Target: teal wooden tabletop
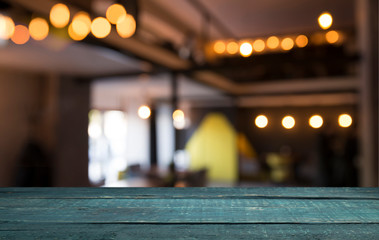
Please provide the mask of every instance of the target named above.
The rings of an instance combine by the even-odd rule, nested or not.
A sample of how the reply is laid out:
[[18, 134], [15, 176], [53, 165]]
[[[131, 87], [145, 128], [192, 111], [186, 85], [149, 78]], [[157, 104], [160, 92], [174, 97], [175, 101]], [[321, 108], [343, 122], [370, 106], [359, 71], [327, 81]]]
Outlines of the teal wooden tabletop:
[[346, 239], [379, 239], [379, 188], [0, 188], [0, 239]]

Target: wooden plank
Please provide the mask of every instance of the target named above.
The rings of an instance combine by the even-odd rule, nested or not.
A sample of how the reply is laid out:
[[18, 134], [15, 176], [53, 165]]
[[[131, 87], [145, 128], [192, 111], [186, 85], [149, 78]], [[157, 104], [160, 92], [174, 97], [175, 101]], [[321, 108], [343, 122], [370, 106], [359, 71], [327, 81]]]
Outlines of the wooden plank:
[[374, 199], [379, 200], [379, 188], [263, 188], [260, 187], [256, 188], [0, 188], [0, 199], [17, 198], [23, 199], [44, 198], [62, 199], [71, 198], [82, 198], [89, 199], [93, 198], [100, 199], [110, 199], [114, 198], [127, 199], [132, 199], [136, 198], [141, 199], [226, 199], [234, 198], [243, 199], [255, 199], [259, 198], [270, 199], [274, 198], [287, 199], [295, 198], [308, 199]]
[[124, 199], [50, 199], [0, 199], [0, 221], [7, 222], [37, 222], [98, 223], [297, 223], [379, 223], [379, 200], [355, 199], [271, 199], [260, 198], [256, 199], [240, 199], [236, 198], [224, 199], [195, 199], [191, 198], [185, 199], [150, 199], [146, 198]]
[[93, 239], [97, 240], [104, 239], [263, 239], [261, 238], [290, 240], [301, 239], [378, 239], [379, 233], [379, 224], [274, 224], [193, 224], [189, 225], [179, 224], [170, 224], [166, 225], [156, 224], [43, 224], [13, 224], [5, 223], [0, 225], [0, 239]]

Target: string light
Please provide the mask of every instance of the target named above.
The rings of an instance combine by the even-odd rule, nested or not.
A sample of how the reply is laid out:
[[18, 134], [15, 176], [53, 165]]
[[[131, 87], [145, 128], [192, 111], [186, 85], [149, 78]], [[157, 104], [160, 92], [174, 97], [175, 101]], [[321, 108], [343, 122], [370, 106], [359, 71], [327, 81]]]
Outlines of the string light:
[[146, 105], [143, 105], [139, 107], [138, 112], [138, 116], [142, 119], [148, 119], [150, 117], [151, 113], [151, 112], [150, 108]]
[[226, 46], [224, 42], [222, 41], [217, 41], [215, 44], [214, 42], [213, 49], [215, 52], [215, 53], [219, 54], [223, 54], [225, 52], [226, 48]]
[[104, 38], [109, 35], [109, 34], [111, 30], [111, 26], [107, 19], [106, 19], [102, 17], [96, 17], [92, 22], [91, 27], [91, 31], [93, 35], [97, 38]]
[[285, 116], [282, 120], [282, 126], [287, 129], [292, 129], [295, 125], [295, 119], [291, 116]]
[[136, 30], [136, 22], [133, 16], [128, 14], [121, 20], [117, 22], [116, 29], [120, 37], [121, 36], [123, 38], [127, 38], [132, 37]]
[[276, 36], [272, 36], [268, 38], [267, 41], [267, 47], [271, 49], [274, 49], [278, 47], [279, 45], [279, 40]]
[[263, 40], [259, 39], [255, 41], [254, 40], [253, 47], [254, 51], [258, 52], [262, 52], [265, 48], [265, 44]]
[[265, 128], [268, 124], [268, 120], [266, 116], [264, 115], [260, 115], [256, 117], [255, 120], [255, 125], [259, 128]]
[[253, 50], [253, 49], [252, 45], [248, 42], [245, 42], [240, 45], [240, 54], [244, 57], [248, 57], [252, 54]]
[[283, 50], [287, 51], [293, 48], [294, 44], [294, 42], [291, 38], [287, 37], [288, 38], [284, 38], [281, 43], [281, 46]]
[[120, 21], [121, 21], [126, 17], [127, 13], [124, 7], [120, 4], [114, 4], [110, 6], [109, 6], [106, 12], [106, 17], [110, 23], [115, 24], [116, 24]]
[[17, 25], [16, 27], [15, 25], [15, 30], [13, 36], [12, 34], [11, 40], [16, 44], [21, 45], [26, 43], [30, 38], [29, 32], [27, 27], [22, 25]]
[[72, 31], [75, 35], [78, 38], [83, 39], [88, 35], [91, 30], [91, 20], [89, 14], [85, 12], [81, 11], [76, 14], [75, 15], [72, 21], [71, 25]]
[[308, 38], [304, 35], [299, 35], [295, 40], [295, 42], [297, 46], [297, 47], [301, 48], [305, 47], [308, 43]]
[[62, 28], [66, 26], [69, 22], [70, 16], [70, 12], [68, 8], [65, 4], [59, 3], [57, 4], [56, 4], [51, 8], [50, 15], [50, 21], [54, 27], [55, 26], [57, 28]]
[[8, 40], [9, 39], [13, 36], [15, 29], [15, 25], [13, 21], [10, 17], [6, 16], [0, 14], [0, 39]]
[[323, 124], [323, 118], [321, 116], [317, 115], [313, 115], [309, 120], [309, 125], [313, 128], [320, 128]]
[[42, 18], [34, 18], [29, 24], [29, 29], [30, 35], [33, 39], [37, 40], [41, 40], [45, 39], [48, 35], [49, 31], [49, 26], [46, 20]]
[[352, 122], [352, 119], [350, 115], [348, 114], [341, 114], [338, 119], [339, 126], [344, 127], [342, 128], [346, 128], [350, 126], [351, 126]]
[[328, 43], [333, 44], [337, 42], [338, 42], [339, 38], [339, 36], [338, 32], [332, 30], [332, 31], [327, 32], [325, 35], [325, 37]]
[[318, 21], [320, 27], [325, 30], [331, 27], [333, 20], [333, 19], [330, 13], [326, 12], [323, 13], [319, 16]]

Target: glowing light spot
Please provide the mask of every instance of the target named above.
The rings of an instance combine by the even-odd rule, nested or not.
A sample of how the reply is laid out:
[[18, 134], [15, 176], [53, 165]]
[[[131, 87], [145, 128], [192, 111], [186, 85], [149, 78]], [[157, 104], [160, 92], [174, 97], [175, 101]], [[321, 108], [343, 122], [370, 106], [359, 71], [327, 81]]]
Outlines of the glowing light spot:
[[294, 44], [294, 41], [290, 38], [284, 38], [281, 43], [281, 46], [283, 50], [287, 51], [293, 48]]
[[309, 120], [309, 125], [313, 128], [320, 128], [323, 124], [323, 118], [321, 116], [317, 115], [313, 115]]
[[0, 15], [0, 39], [8, 40], [9, 39], [13, 36], [15, 29], [15, 25], [13, 21], [10, 17], [2, 15]]
[[174, 111], [172, 116], [174, 121], [183, 121], [184, 119], [184, 112], [182, 110], [178, 109]]
[[88, 13], [81, 11], [82, 12], [78, 12], [74, 17], [71, 24], [72, 31], [78, 38], [83, 39], [88, 35], [91, 30], [91, 20]]
[[259, 128], [265, 128], [268, 124], [268, 120], [266, 116], [264, 115], [260, 115], [256, 117], [255, 120], [255, 125]]
[[341, 114], [338, 119], [339, 126], [343, 127], [344, 128], [350, 127], [352, 123], [352, 119], [350, 115], [348, 114]]
[[259, 39], [255, 41], [254, 41], [253, 45], [253, 49], [257, 52], [262, 52], [265, 48], [265, 44], [263, 40]]
[[215, 53], [219, 54], [223, 54], [225, 52], [226, 48], [226, 46], [224, 42], [222, 41], [218, 41], [213, 45], [213, 49]]
[[295, 40], [295, 42], [297, 46], [297, 47], [302, 48], [306, 46], [307, 46], [308, 42], [308, 38], [304, 35], [299, 35]]
[[26, 43], [30, 38], [29, 32], [27, 27], [22, 25], [17, 25], [16, 27], [15, 25], [15, 30], [13, 36], [12, 35], [11, 39], [15, 44], [21, 45]]
[[104, 38], [109, 35], [109, 34], [111, 30], [111, 26], [107, 19], [106, 19], [102, 17], [96, 17], [92, 22], [91, 27], [91, 31], [93, 35], [97, 38]]
[[109, 21], [109, 22], [113, 24], [117, 24], [120, 20], [121, 21], [126, 17], [127, 13], [125, 9], [122, 5], [118, 4], [114, 4], [109, 7], [108, 8], [106, 12], [106, 17]]
[[243, 57], [247, 57], [251, 55], [253, 51], [253, 49], [252, 45], [248, 42], [245, 42], [240, 45], [240, 50], [239, 48], [240, 53]]
[[339, 36], [338, 32], [334, 31], [330, 31], [326, 33], [325, 36], [326, 39], [328, 43], [333, 44], [337, 42], [338, 42], [339, 38]]
[[148, 119], [150, 117], [151, 113], [151, 111], [149, 107], [145, 105], [143, 105], [139, 107], [138, 112], [138, 116], [142, 119]]
[[50, 21], [54, 27], [55, 26], [57, 28], [61, 28], [65, 27], [68, 23], [70, 18], [70, 12], [68, 8], [65, 4], [59, 3], [58, 3], [51, 8], [50, 15]]
[[116, 28], [117, 31], [120, 37], [121, 36], [123, 38], [127, 38], [132, 37], [136, 30], [136, 22], [133, 16], [128, 14], [127, 16], [117, 23]]
[[49, 26], [46, 20], [41, 18], [35, 18], [30, 22], [29, 27], [30, 36], [34, 39], [37, 40], [41, 40], [45, 39], [48, 35], [49, 31]]
[[267, 43], [266, 43], [268, 48], [273, 49], [277, 48], [279, 45], [279, 40], [276, 36], [272, 36], [267, 39]]
[[285, 116], [282, 120], [282, 126], [287, 129], [292, 129], [295, 125], [295, 119], [291, 116]]
[[229, 42], [227, 45], [227, 52], [230, 54], [235, 54], [239, 51], [239, 47], [237, 43], [235, 42]]
[[330, 28], [332, 24], [333, 20], [333, 19], [330, 13], [326, 12], [323, 13], [319, 16], [318, 21], [320, 27], [325, 30], [326, 29]]
[[83, 36], [81, 36], [75, 33], [75, 31], [73, 29], [72, 23], [71, 23], [68, 28], [68, 33], [71, 39], [76, 40], [74, 41], [79, 41], [83, 40], [86, 36], [81, 35]]

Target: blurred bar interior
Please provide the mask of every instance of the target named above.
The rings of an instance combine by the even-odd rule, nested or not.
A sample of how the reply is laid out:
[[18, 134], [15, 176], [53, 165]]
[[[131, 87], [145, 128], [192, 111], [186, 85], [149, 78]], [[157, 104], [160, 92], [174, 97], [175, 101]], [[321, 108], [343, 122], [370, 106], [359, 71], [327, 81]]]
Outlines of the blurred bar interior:
[[107, 187], [212, 186], [378, 186], [378, 0], [372, 0], [168, 0], [0, 0], [0, 113], [0, 186], [103, 186]]

